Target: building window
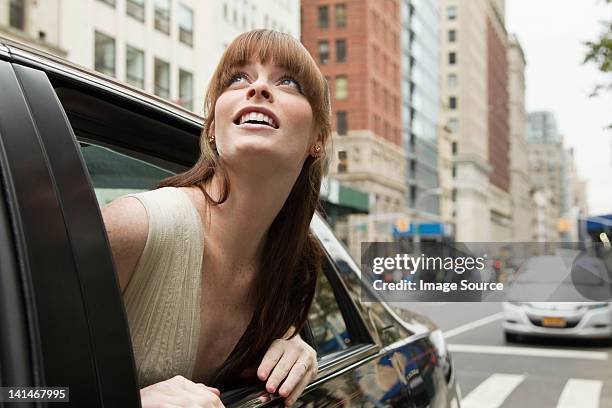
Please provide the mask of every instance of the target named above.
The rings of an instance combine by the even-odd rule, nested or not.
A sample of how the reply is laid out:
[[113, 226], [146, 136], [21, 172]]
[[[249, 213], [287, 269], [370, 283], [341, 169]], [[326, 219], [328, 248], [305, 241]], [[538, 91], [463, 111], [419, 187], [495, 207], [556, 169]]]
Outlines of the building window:
[[189, 46], [193, 46], [193, 10], [181, 4], [179, 7], [178, 15], [179, 37], [179, 41]]
[[459, 127], [458, 119], [454, 118], [450, 118], [448, 122], [448, 126], [452, 134], [453, 133], [458, 133], [458, 125]]
[[341, 160], [346, 160], [347, 158], [347, 152], [343, 150], [339, 150], [341, 151], [338, 151], [338, 159]]
[[179, 104], [187, 109], [192, 110], [193, 108], [193, 76], [190, 72], [180, 69], [179, 72]]
[[348, 126], [347, 123], [347, 113], [344, 111], [337, 111], [336, 115], [337, 123], [337, 131], [338, 135], [346, 135]]
[[336, 28], [342, 28], [346, 27], [347, 18], [346, 17], [346, 5], [344, 4], [336, 4], [335, 7], [335, 24]]
[[457, 16], [457, 10], [456, 6], [452, 5], [450, 6], [449, 6], [447, 10], [447, 14], [448, 20], [455, 20]]
[[115, 75], [115, 41], [113, 38], [96, 31], [95, 34], [95, 70], [102, 73], [113, 76]]
[[154, 24], [155, 28], [160, 31], [169, 35], [170, 31], [170, 0], [154, 0], [154, 17], [155, 15]]
[[335, 77], [335, 98], [338, 100], [343, 100], [347, 98], [348, 96], [348, 80], [346, 75], [339, 75]]
[[452, 74], [448, 74], [447, 83], [447, 84], [449, 88], [454, 88], [456, 87], [458, 82], [457, 75], [458, 74], [450, 73]]
[[337, 170], [338, 173], [345, 173], [347, 171], [347, 167], [346, 163], [338, 163]]
[[10, 0], [10, 9], [9, 14], [10, 12], [9, 22], [10, 26], [18, 29], [23, 30], [25, 26], [25, 0]]
[[139, 88], [144, 89], [144, 52], [127, 44], [126, 49], [126, 82], [130, 84]]
[[[103, 3], [105, 3], [113, 7], [115, 7], [115, 0], [97, 0], [100, 1]], [[23, 4], [23, 1], [22, 2]]]
[[452, 142], [452, 153], [453, 155], [457, 154], [457, 142]]
[[456, 30], [449, 30], [448, 33], [448, 41], [451, 42], [455, 42], [456, 40]]
[[327, 6], [319, 6], [318, 9], [318, 22], [319, 28], [328, 28], [329, 24], [329, 7]]
[[328, 63], [329, 55], [329, 45], [328, 41], [324, 40], [323, 41], [319, 41], [318, 47], [319, 59], [319, 63], [323, 65]]
[[228, 16], [228, 8], [227, 3], [224, 3], [223, 6], [223, 10], [224, 18], [227, 22]]
[[144, 22], [145, 14], [145, 7], [144, 0], [126, 0], [126, 14], [140, 21]]
[[454, 165], [453, 164], [451, 174], [453, 179], [457, 178], [456, 177], [456, 166]]
[[154, 67], [154, 91], [155, 95], [159, 96], [168, 100], [170, 96], [170, 65], [166, 62], [159, 59], [155, 58]]
[[337, 39], [336, 42], [336, 62], [341, 63], [347, 62], [346, 61], [346, 40], [344, 39]]
[[449, 60], [449, 64], [453, 65], [456, 64], [457, 58], [456, 52], [449, 52], [448, 56]]
[[453, 96], [449, 97], [449, 108], [455, 110], [453, 109], [457, 109], [457, 97]]

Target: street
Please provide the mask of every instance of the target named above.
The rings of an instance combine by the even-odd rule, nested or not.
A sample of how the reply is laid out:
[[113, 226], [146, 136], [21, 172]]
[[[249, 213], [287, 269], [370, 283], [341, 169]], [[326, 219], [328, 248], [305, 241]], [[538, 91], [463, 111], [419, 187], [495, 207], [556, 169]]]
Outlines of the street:
[[424, 314], [434, 321], [444, 332], [454, 361], [457, 377], [461, 390], [463, 408], [532, 407], [594, 408], [599, 407], [612, 407], [612, 346], [589, 341], [557, 339], [529, 340], [518, 343], [506, 343], [502, 328], [502, 303], [404, 303], [402, 307]]

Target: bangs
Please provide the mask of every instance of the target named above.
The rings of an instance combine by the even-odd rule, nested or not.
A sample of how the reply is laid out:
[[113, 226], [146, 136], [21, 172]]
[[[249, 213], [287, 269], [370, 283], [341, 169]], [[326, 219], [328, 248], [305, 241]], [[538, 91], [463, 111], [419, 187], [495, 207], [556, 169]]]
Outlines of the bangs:
[[228, 48], [220, 61], [217, 82], [223, 89], [237, 69], [253, 61], [258, 61], [262, 64], [272, 63], [284, 69], [301, 84], [303, 93], [314, 107], [325, 98], [326, 82], [315, 62], [306, 49], [300, 42], [288, 34], [270, 30], [261, 29], [247, 32], [237, 37]]

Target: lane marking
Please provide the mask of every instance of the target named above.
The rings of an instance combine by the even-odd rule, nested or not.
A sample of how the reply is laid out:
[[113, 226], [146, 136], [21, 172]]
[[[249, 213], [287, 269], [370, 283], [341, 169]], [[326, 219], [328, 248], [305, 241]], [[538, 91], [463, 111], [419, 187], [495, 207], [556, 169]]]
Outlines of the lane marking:
[[466, 353], [487, 354], [508, 355], [557, 358], [568, 358], [592, 360], [597, 360], [601, 361], [608, 360], [609, 356], [608, 352], [604, 352], [558, 349], [523, 347], [497, 346], [462, 344], [448, 344], [448, 350], [454, 353]]
[[490, 376], [480, 384], [461, 401], [461, 408], [496, 408], [500, 407], [512, 392], [526, 377], [526, 375], [503, 374], [495, 373]]
[[601, 390], [603, 385], [602, 381], [570, 378], [567, 382], [562, 392], [556, 408], [597, 408], [599, 405], [599, 401]]
[[476, 328], [493, 322], [502, 318], [503, 314], [501, 311], [492, 315], [487, 316], [483, 318], [479, 319], [444, 332], [444, 335], [446, 339]]

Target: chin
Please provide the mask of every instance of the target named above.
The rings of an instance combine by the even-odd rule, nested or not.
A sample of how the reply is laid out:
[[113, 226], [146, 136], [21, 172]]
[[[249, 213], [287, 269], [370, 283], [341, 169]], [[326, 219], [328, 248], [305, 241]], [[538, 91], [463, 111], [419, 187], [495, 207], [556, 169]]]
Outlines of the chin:
[[287, 152], [282, 152], [282, 147], [276, 146], [269, 143], [260, 143], [256, 141], [249, 141], [234, 144], [224, 150], [223, 157], [224, 163], [230, 167], [236, 169], [247, 169], [251, 174], [255, 173], [266, 172], [276, 173], [281, 172], [294, 172], [299, 161], [299, 158], [287, 155]]

